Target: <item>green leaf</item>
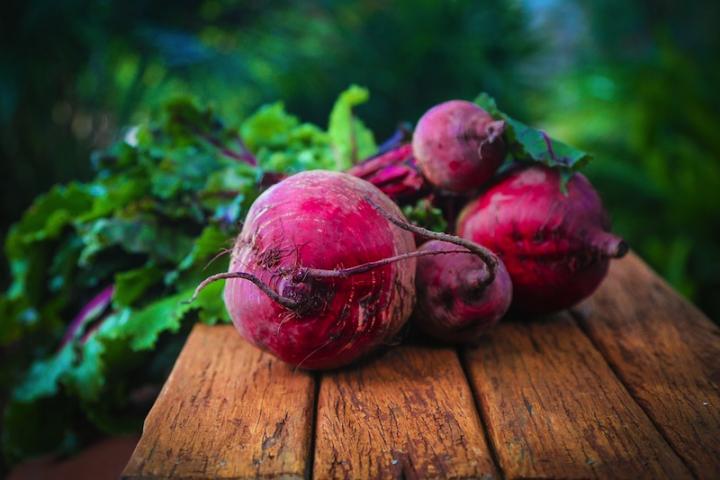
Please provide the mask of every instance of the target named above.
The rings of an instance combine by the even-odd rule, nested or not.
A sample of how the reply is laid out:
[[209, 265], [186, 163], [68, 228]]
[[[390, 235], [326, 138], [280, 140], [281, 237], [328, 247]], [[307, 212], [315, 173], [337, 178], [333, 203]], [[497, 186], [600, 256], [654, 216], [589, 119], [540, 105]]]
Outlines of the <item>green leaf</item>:
[[347, 90], [341, 93], [332, 110], [329, 121], [328, 132], [336, 159], [336, 169], [341, 170], [346, 170], [359, 161], [374, 154], [377, 149], [373, 134], [353, 113], [353, 108], [369, 100], [369, 90], [352, 84]]
[[403, 212], [410, 222], [430, 230], [442, 232], [446, 231], [448, 225], [443, 215], [442, 211], [438, 208], [434, 207], [428, 199], [424, 198], [419, 200], [415, 205], [407, 205], [403, 207]]
[[[235, 163], [208, 175], [205, 186], [200, 193], [202, 198], [201, 202], [204, 207], [215, 212], [219, 209], [236, 208], [232, 220], [228, 223], [233, 223], [238, 220], [241, 213], [246, 211], [259, 193], [257, 186], [261, 179], [260, 170], [244, 164]], [[214, 217], [222, 217], [221, 214]]]
[[217, 131], [222, 129], [222, 125], [215, 116], [213, 112], [210, 108], [204, 108], [197, 104], [193, 98], [187, 97], [178, 97], [169, 101], [165, 106], [164, 111], [165, 117], [164, 130], [170, 134], [177, 143], [183, 143], [194, 142], [198, 133]]
[[123, 173], [103, 180], [92, 185], [90, 191], [94, 197], [91, 209], [78, 217], [77, 222], [87, 222], [113, 213], [117, 210], [124, 208], [132, 202], [150, 194], [150, 180], [146, 174], [140, 169], [133, 165], [130, 170]]
[[218, 281], [209, 285], [202, 290], [196, 299], [193, 305], [199, 309], [199, 318], [201, 322], [211, 325], [218, 323], [230, 323], [230, 318], [225, 306], [223, 295], [224, 281]]
[[98, 335], [90, 335], [80, 348], [80, 361], [69, 370], [63, 381], [83, 400], [93, 400], [97, 399], [105, 383], [104, 367], [103, 356], [105, 352], [105, 344], [102, 337]]
[[474, 103], [478, 105], [488, 112], [492, 117], [496, 119], [504, 115], [498, 108], [495, 99], [486, 92], [482, 92], [474, 99]]
[[192, 238], [169, 227], [159, 225], [156, 219], [148, 215], [142, 215], [131, 219], [119, 218], [103, 218], [85, 226], [81, 230], [85, 246], [79, 259], [80, 265], [86, 265], [101, 251], [112, 246], [120, 246], [129, 253], [139, 253], [148, 254], [150, 258], [158, 262], [179, 263], [191, 249], [193, 244]]
[[193, 292], [192, 288], [176, 294], [166, 297], [136, 312], [132, 312], [126, 322], [122, 326], [122, 335], [129, 339], [130, 347], [134, 350], [142, 350], [152, 348], [160, 334], [164, 332], [177, 332], [180, 327], [182, 319], [186, 313], [196, 308], [194, 304], [187, 303]]
[[10, 299], [3, 295], [0, 299], [0, 346], [6, 345], [17, 338], [20, 334], [20, 330], [19, 326], [15, 320], [16, 310], [16, 300]]
[[248, 148], [252, 151], [256, 151], [263, 147], [270, 147], [272, 148], [283, 147], [287, 145], [291, 131], [300, 124], [299, 120], [285, 111], [282, 101], [272, 104], [263, 106], [243, 123], [240, 130], [242, 136]]
[[46, 280], [46, 267], [49, 254], [48, 245], [44, 242], [28, 244], [23, 255], [15, 257], [9, 257], [10, 260], [9, 265], [12, 278], [12, 282], [7, 292], [8, 298], [15, 299], [24, 299], [32, 303], [39, 302], [42, 296]]
[[40, 398], [52, 396], [58, 393], [60, 379], [71, 367], [76, 358], [72, 345], [68, 343], [56, 354], [48, 359], [38, 361], [34, 363], [23, 382], [14, 390], [14, 398], [19, 401], [24, 402], [29, 402]]
[[77, 235], [73, 234], [66, 239], [57, 250], [48, 269], [48, 288], [51, 292], [58, 294], [71, 288], [71, 280], [77, 268], [77, 264], [82, 248], [82, 244], [81, 240]]
[[203, 262], [208, 261], [225, 250], [231, 248], [234, 239], [230, 237], [216, 225], [209, 225], [203, 231], [200, 236], [196, 239], [190, 252], [182, 261], [177, 268], [180, 270], [186, 270]]
[[171, 198], [179, 194], [190, 191], [198, 191], [205, 185], [207, 177], [213, 172], [218, 170], [222, 164], [217, 158], [193, 147], [187, 147], [180, 150], [173, 150], [172, 155], [165, 158], [158, 164], [154, 171], [151, 179], [152, 187], [152, 193], [157, 197], [164, 200]]
[[257, 188], [257, 183], [259, 179], [257, 169], [245, 164], [235, 163], [221, 169], [217, 169], [207, 175], [205, 184], [202, 190], [202, 194], [206, 196], [223, 193], [224, 194], [233, 193], [237, 194], [244, 193], [248, 193]]
[[[68, 367], [62, 378], [62, 382], [67, 388], [68, 392], [73, 394], [85, 401], [92, 401], [98, 399], [107, 383], [107, 348], [119, 347], [125, 350], [129, 350], [127, 335], [122, 326], [126, 325], [131, 314], [131, 309], [123, 309], [104, 317], [96, 330], [89, 333], [83, 341], [73, 340], [73, 347], [78, 354], [73, 364]], [[120, 359], [114, 360], [123, 362], [131, 360], [126, 355], [126, 360]], [[123, 365], [111, 365], [117, 369]]]
[[31, 243], [55, 238], [61, 233], [64, 227], [72, 223], [78, 217], [89, 210], [92, 206], [93, 198], [86, 187], [73, 183], [67, 186], [57, 186], [52, 189], [48, 193], [37, 198], [31, 207], [26, 211], [21, 220], [12, 227], [6, 242], [6, 252], [9, 258], [19, 258], [23, 256], [25, 247]]
[[495, 100], [486, 93], [482, 93], [475, 99], [475, 103], [485, 109], [493, 118], [504, 120], [506, 124], [504, 136], [507, 143], [509, 152], [514, 160], [538, 162], [554, 168], [559, 168], [571, 172], [576, 171], [584, 166], [591, 160], [591, 156], [587, 153], [577, 149], [557, 140], [552, 139], [543, 131], [529, 126], [512, 118], [498, 109]]
[[268, 171], [292, 173], [310, 169], [334, 169], [339, 168], [330, 148], [330, 139], [327, 133], [314, 125], [299, 122], [297, 118], [286, 113], [281, 102], [261, 107], [257, 113], [246, 120], [241, 127], [241, 134], [249, 149], [254, 152], [262, 169]]
[[3, 419], [2, 440], [3, 452], [9, 464], [14, 463], [25, 458], [38, 455], [53, 450], [59, 453], [66, 453], [77, 447], [78, 439], [72, 427], [78, 420], [73, 403], [69, 398], [47, 398], [31, 402], [20, 402], [16, 400], [10, 400], [4, 411]]
[[140, 298], [141, 298], [148, 288], [159, 282], [163, 276], [163, 271], [154, 265], [150, 264], [140, 268], [119, 273], [115, 275], [115, 289], [113, 295], [113, 305], [118, 308], [130, 306]]

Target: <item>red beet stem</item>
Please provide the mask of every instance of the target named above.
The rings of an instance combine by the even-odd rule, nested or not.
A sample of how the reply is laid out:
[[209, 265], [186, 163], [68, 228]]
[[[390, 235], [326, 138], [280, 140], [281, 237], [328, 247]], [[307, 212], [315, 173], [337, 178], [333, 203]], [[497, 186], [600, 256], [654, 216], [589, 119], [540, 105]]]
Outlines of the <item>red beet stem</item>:
[[114, 290], [114, 285], [110, 285], [105, 288], [88, 302], [73, 319], [69, 325], [64, 335], [59, 348], [61, 348], [71, 341], [82, 326], [86, 324], [89, 320], [103, 312], [111, 303]]
[[348, 173], [372, 183], [382, 191], [398, 202], [410, 201], [422, 195], [428, 188], [428, 184], [419, 171], [412, 153], [412, 146], [408, 144], [403, 144], [376, 156], [367, 159], [349, 169]]
[[254, 275], [243, 272], [227, 272], [213, 275], [205, 279], [197, 286], [192, 296], [188, 301], [189, 304], [194, 301], [202, 290], [211, 283], [217, 281], [226, 279], [239, 278], [247, 280], [253, 283], [269, 297], [274, 301], [283, 306], [292, 310], [299, 307], [300, 303], [295, 300], [280, 295]]
[[[456, 253], [467, 254], [475, 254], [464, 250], [453, 250], [449, 251], [416, 251], [394, 256], [344, 269], [327, 269], [301, 268], [293, 278], [300, 283], [309, 279], [328, 278], [345, 278], [356, 274], [360, 274], [395, 262], [417, 257], [432, 255]], [[202, 281], [196, 288], [188, 303], [193, 302], [205, 287], [216, 281], [234, 278], [240, 278], [252, 282], [274, 301], [287, 308], [293, 310], [301, 306], [299, 301], [280, 295], [254, 275], [243, 272], [228, 272], [213, 275]]]
[[356, 274], [364, 273], [373, 269], [387, 265], [391, 263], [407, 259], [432, 255], [456, 253], [467, 254], [474, 254], [466, 250], [453, 250], [451, 251], [416, 251], [382, 259], [377, 261], [369, 262], [352, 267], [343, 269], [313, 269], [315, 268], [302, 269], [298, 275], [302, 278], [310, 277], [317, 278], [344, 278]]
[[492, 143], [498, 139], [504, 133], [505, 127], [505, 123], [503, 120], [499, 120], [488, 123], [485, 130], [487, 135], [486, 139], [484, 143]]

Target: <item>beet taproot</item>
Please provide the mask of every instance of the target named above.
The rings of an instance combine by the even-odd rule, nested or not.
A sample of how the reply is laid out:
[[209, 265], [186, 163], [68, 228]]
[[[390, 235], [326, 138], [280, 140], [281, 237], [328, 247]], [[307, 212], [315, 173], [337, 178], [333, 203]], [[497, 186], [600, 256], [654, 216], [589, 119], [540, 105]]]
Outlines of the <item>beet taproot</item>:
[[252, 204], [232, 252], [229, 273], [237, 276], [226, 280], [224, 296], [226, 306], [235, 326], [245, 339], [291, 364], [310, 369], [328, 369], [348, 364], [393, 339], [407, 320], [415, 301], [415, 258], [386, 264], [361, 272], [349, 272], [354, 267], [412, 252], [416, 248], [412, 234], [393, 225], [377, 211], [376, 205], [402, 219], [402, 213], [389, 198], [369, 183], [344, 173], [323, 171], [310, 171], [294, 175], [269, 188]]
[[462, 237], [485, 246], [498, 255], [504, 263], [513, 283], [513, 310], [535, 313], [548, 313], [570, 307], [590, 295], [599, 285], [607, 273], [610, 259], [622, 257], [628, 250], [627, 244], [620, 238], [610, 233], [610, 221], [598, 195], [588, 180], [580, 173], [573, 173], [563, 190], [558, 170], [539, 165], [522, 165], [512, 169], [497, 180], [461, 212], [456, 231]]
[[421, 117], [413, 134], [412, 144], [413, 154], [422, 173], [431, 183], [440, 188], [460, 193], [466, 192], [480, 187], [492, 177], [504, 159], [506, 151], [502, 135], [506, 126], [503, 120], [496, 121], [482, 108], [471, 102], [459, 100], [452, 100], [434, 106]]
[[[502, 262], [498, 260], [495, 276], [491, 282], [487, 283], [489, 274], [486, 264], [477, 256], [464, 253], [453, 253], [448, 255], [426, 256], [418, 258], [416, 274], [417, 304], [413, 319], [414, 323], [428, 335], [446, 342], [457, 343], [473, 343], [504, 316], [510, 305], [512, 297], [512, 282]], [[458, 250], [457, 246], [443, 241], [433, 240], [423, 244], [418, 251], [445, 251]]]

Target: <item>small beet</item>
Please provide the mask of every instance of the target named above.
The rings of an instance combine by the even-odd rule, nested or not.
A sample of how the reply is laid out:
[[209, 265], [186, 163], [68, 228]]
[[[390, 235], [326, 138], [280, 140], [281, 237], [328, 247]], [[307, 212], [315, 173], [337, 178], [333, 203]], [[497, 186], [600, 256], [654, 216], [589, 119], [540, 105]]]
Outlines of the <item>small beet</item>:
[[475, 104], [467, 101], [453, 100], [435, 106], [426, 112], [419, 121], [414, 133], [412, 142], [413, 152], [421, 172], [433, 184], [443, 189], [461, 193], [480, 187], [492, 177], [504, 159], [506, 150], [502, 137], [505, 126], [504, 121], [496, 121], [484, 110]]
[[498, 255], [505, 264], [513, 283], [513, 309], [534, 313], [547, 313], [570, 307], [591, 294], [599, 285], [607, 273], [610, 258], [621, 258], [628, 250], [627, 243], [609, 232], [610, 222], [599, 197], [588, 180], [582, 174], [574, 173], [567, 183], [567, 192], [563, 192], [559, 171], [543, 166], [518, 166], [499, 179], [462, 211], [457, 226], [457, 233], [462, 237], [485, 246]]
[[[478, 256], [461, 253], [453, 253], [448, 255], [428, 256], [417, 259], [416, 283], [418, 300], [413, 320], [418, 327], [429, 335], [444, 341], [454, 343], [472, 343], [502, 318], [509, 308], [512, 297], [512, 282], [502, 262], [498, 261], [494, 279], [488, 284], [488, 271], [486, 265]], [[419, 251], [444, 251], [457, 250], [458, 246], [442, 241], [433, 240], [425, 243], [420, 247]]]

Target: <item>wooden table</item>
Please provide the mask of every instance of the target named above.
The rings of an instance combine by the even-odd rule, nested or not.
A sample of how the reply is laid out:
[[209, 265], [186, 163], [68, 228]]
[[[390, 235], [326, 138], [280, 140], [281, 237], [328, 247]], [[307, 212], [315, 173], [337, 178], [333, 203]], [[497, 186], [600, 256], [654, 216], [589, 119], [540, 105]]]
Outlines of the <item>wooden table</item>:
[[125, 478], [532, 478], [720, 478], [720, 329], [684, 300], [633, 254], [613, 265], [609, 276], [595, 295], [575, 310], [544, 318], [503, 321], [477, 348], [465, 349], [402, 345], [360, 366], [323, 374], [299, 372], [244, 342], [231, 326], [196, 326], [146, 421], [142, 438], [123, 474]]

